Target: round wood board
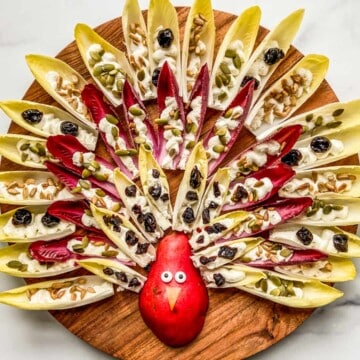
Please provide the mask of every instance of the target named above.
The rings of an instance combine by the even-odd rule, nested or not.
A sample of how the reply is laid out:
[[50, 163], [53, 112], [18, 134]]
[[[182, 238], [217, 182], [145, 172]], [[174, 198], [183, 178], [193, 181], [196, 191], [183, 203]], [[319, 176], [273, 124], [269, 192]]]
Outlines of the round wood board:
[[[243, 359], [267, 348], [292, 332], [311, 315], [312, 310], [298, 310], [272, 303], [234, 289], [209, 290], [210, 304], [204, 327], [200, 335], [188, 346], [176, 349], [167, 347], [156, 338], [143, 322], [138, 309], [138, 295], [130, 292], [123, 292], [101, 302], [81, 308], [71, 310], [51, 312], [55, 318], [74, 334], [96, 348], [115, 357], [126, 360], [175, 359], [201, 359], [205, 358], [220, 359]], [[125, 52], [120, 17], [101, 25], [96, 29], [101, 36]], [[324, 81], [316, 92], [297, 113], [303, 112], [338, 100], [330, 86]], [[57, 56], [82, 74], [87, 80], [91, 80], [74, 42], [65, 47]], [[216, 51], [235, 16], [224, 12], [214, 11], [216, 28]], [[35, 81], [25, 94], [24, 99], [58, 106], [54, 101]], [[292, 47], [274, 75], [270, 79], [268, 86], [284, 73], [302, 57], [301, 53]], [[250, 144], [255, 139], [244, 129], [240, 140], [234, 147], [231, 156]], [[168, 172], [173, 202], [175, 197], [182, 172]], [[182, 38], [189, 7], [177, 8]], [[3, 171], [26, 169], [3, 158], [0, 168]], [[210, 129], [218, 112], [209, 109], [204, 132]], [[157, 117], [156, 100], [146, 104], [152, 118]], [[9, 132], [27, 134], [25, 130], [12, 123]], [[341, 164], [358, 164], [358, 159], [356, 155], [341, 162]], [[263, 38], [267, 31], [261, 27], [258, 37], [257, 43]], [[100, 155], [107, 156], [103, 146], [99, 144], [97, 151]], [[7, 211], [11, 207], [4, 205], [1, 211]]]

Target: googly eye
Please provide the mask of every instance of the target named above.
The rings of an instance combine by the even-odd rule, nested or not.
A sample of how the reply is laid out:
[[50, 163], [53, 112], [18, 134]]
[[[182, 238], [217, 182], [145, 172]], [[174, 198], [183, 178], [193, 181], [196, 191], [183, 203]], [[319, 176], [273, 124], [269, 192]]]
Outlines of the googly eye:
[[166, 283], [168, 283], [172, 280], [173, 276], [171, 272], [169, 271], [164, 271], [161, 275], [161, 280]]
[[186, 280], [186, 274], [184, 272], [180, 271], [177, 271], [175, 275], [175, 279], [177, 283], [184, 283]]

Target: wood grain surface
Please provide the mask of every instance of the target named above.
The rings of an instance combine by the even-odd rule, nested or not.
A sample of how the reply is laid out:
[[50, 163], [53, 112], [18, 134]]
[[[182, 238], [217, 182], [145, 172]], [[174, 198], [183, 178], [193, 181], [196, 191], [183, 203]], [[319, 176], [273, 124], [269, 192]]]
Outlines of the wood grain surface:
[[[89, 344], [115, 357], [126, 360], [177, 359], [243, 359], [267, 348], [292, 332], [306, 319], [311, 315], [312, 310], [297, 310], [272, 303], [234, 289], [223, 290], [209, 290], [210, 305], [204, 328], [198, 338], [186, 347], [175, 349], [167, 347], [157, 339], [142, 321], [138, 307], [138, 296], [130, 292], [122, 292], [109, 299], [78, 309], [52, 312], [53, 316], [69, 330]], [[99, 26], [97, 30], [101, 36], [125, 52], [120, 17]], [[76, 46], [73, 41], [56, 56], [65, 61], [90, 81], [90, 76], [87, 72]], [[325, 81], [315, 94], [297, 113], [303, 112], [337, 100], [336, 95]], [[235, 19], [234, 15], [215, 11], [216, 35], [216, 51], [219, 46], [231, 22]], [[35, 81], [25, 94], [24, 99], [55, 105], [54, 101]], [[302, 57], [301, 53], [292, 47], [281, 65], [269, 81], [268, 86], [272, 83]], [[240, 138], [229, 156], [233, 155], [254, 141], [253, 137], [244, 129]], [[183, 172], [167, 172], [169, 176], [173, 202]], [[177, 8], [182, 37], [189, 8]], [[25, 169], [3, 158], [0, 171]], [[218, 112], [210, 110], [207, 115], [207, 119], [204, 131], [210, 129]], [[146, 104], [152, 118], [157, 117], [157, 109], [155, 100]], [[28, 133], [12, 122], [10, 129], [11, 133]], [[356, 155], [340, 163], [354, 164], [358, 163]], [[99, 144], [96, 152], [106, 156], [103, 145]], [[257, 42], [263, 38], [267, 31], [261, 28]], [[2, 211], [10, 210], [10, 206], [3, 206]]]

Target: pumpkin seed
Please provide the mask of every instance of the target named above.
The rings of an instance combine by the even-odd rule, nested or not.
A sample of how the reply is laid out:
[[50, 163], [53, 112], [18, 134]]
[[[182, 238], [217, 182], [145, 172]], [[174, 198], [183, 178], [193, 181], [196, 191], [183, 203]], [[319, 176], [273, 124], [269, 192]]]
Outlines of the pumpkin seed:
[[309, 114], [305, 117], [305, 121], [307, 122], [311, 122], [314, 116], [313, 114]]
[[269, 276], [269, 280], [271, 280], [274, 285], [278, 287], [281, 286], [282, 283], [280, 278], [279, 278], [275, 276]]
[[140, 116], [144, 114], [144, 113], [141, 109], [136, 106], [131, 106], [129, 109], [130, 114], [134, 115], [135, 116]]
[[228, 65], [224, 62], [220, 64], [220, 70], [223, 72], [221, 73], [228, 75], [226, 74], [231, 74], [231, 71]]
[[138, 136], [134, 138], [135, 143], [138, 144], [143, 144], [147, 141], [146, 140], [145, 138], [141, 136]]
[[100, 170], [101, 167], [99, 163], [95, 160], [94, 160], [89, 164], [96, 170]]
[[176, 149], [172, 148], [174, 149], [170, 149], [169, 154], [172, 158], [173, 157], [176, 155]]
[[77, 186], [71, 191], [73, 194], [80, 193], [81, 193], [82, 189], [81, 186]]
[[94, 173], [93, 175], [96, 180], [101, 181], [107, 181], [108, 179], [108, 175], [103, 174], [99, 173]]
[[82, 243], [80, 244], [75, 244], [72, 246], [72, 250], [75, 252], [79, 253], [83, 253], [84, 251], [84, 247]]
[[21, 151], [25, 151], [29, 149], [30, 145], [30, 143], [24, 143], [20, 146], [20, 149]]
[[327, 205], [323, 207], [323, 212], [325, 215], [330, 214], [332, 210], [332, 206], [331, 205]]
[[106, 76], [100, 76], [99, 79], [100, 82], [105, 88], [107, 84], [107, 81]]
[[215, 78], [215, 83], [218, 88], [221, 88], [223, 86], [223, 82], [221, 76], [217, 75]]
[[291, 281], [287, 281], [287, 284], [286, 289], [288, 293], [288, 296], [295, 296], [295, 292], [293, 286], [293, 282]]
[[311, 209], [310, 211], [310, 209], [306, 212], [306, 216], [309, 217], [310, 217], [316, 214], [318, 210], [319, 209]]
[[293, 284], [294, 286], [300, 288], [300, 289], [304, 287], [304, 283], [303, 283], [300, 281], [294, 281]]
[[321, 126], [323, 123], [323, 118], [322, 116], [318, 116], [315, 122], [315, 126]]
[[29, 150], [35, 154], [38, 154], [38, 147], [37, 149], [36, 145], [30, 145], [29, 148]]
[[332, 114], [332, 116], [337, 117], [341, 115], [344, 111], [344, 109], [339, 109], [335, 110]]
[[241, 258], [241, 261], [244, 263], [248, 263], [252, 261], [253, 260], [249, 257], [244, 256], [244, 257]]
[[225, 136], [227, 133], [227, 128], [225, 127], [221, 127], [223, 128], [219, 128], [216, 132], [215, 134], [218, 136]]
[[231, 108], [227, 110], [224, 115], [225, 118], [231, 118], [231, 117], [233, 113], [233, 109]]
[[29, 155], [30, 154], [24, 153], [22, 153], [21, 156], [21, 161], [24, 162], [28, 159]]
[[116, 257], [118, 255], [118, 251], [112, 250], [106, 250], [108, 251], [103, 251], [101, 255], [107, 257]]
[[276, 288], [270, 291], [270, 295], [275, 296], [279, 296], [281, 292], [282, 291], [278, 288]]
[[112, 207], [111, 211], [112, 210], [114, 212], [118, 212], [121, 208], [121, 204], [119, 203], [115, 203]]
[[110, 75], [109, 74], [106, 78], [106, 85], [109, 85], [111, 88], [112, 86], [113, 85], [115, 81], [115, 77]]
[[223, 153], [225, 149], [225, 146], [220, 144], [216, 145], [211, 149], [215, 152], [218, 153]]
[[233, 63], [236, 68], [239, 69], [241, 68], [242, 63], [240, 58], [237, 54], [233, 59]]
[[159, 118], [157, 119], [155, 119], [155, 123], [159, 125], [168, 125], [168, 121], [169, 122], [167, 119], [163, 119]]
[[332, 122], [328, 122], [330, 123], [326, 124], [326, 127], [331, 129], [339, 127], [342, 123], [341, 121], [334, 121]]
[[234, 58], [237, 54], [235, 50], [231, 49], [227, 49], [225, 53], [225, 57], [232, 58]]
[[98, 62], [102, 60], [102, 57], [99, 52], [94, 51], [90, 51], [89, 53], [91, 58], [92, 59], [96, 62]]
[[99, 77], [102, 73], [102, 66], [96, 66], [95, 68], [94, 66], [93, 73], [93, 74], [95, 77]]
[[332, 205], [332, 209], [336, 211], [340, 211], [343, 210], [343, 206], [339, 205]]
[[116, 87], [119, 92], [122, 92], [124, 84], [124, 80], [122, 79], [118, 79], [116, 82]]
[[79, 184], [82, 189], [89, 190], [91, 187], [90, 183], [88, 181], [84, 180], [79, 180]]
[[222, 101], [228, 98], [228, 94], [226, 92], [222, 92], [222, 93], [218, 95], [218, 99], [221, 101]]
[[190, 150], [194, 148], [195, 144], [195, 141], [189, 141], [186, 146], [186, 149]]
[[227, 140], [225, 136], [219, 136], [219, 139], [222, 145], [225, 145], [223, 146], [227, 145]]
[[139, 81], [143, 81], [145, 78], [145, 72], [143, 69], [141, 70], [137, 73], [137, 78]]
[[223, 84], [226, 86], [230, 84], [231, 80], [231, 76], [227, 74], [226, 75], [224, 74], [219, 75], [221, 76]]
[[116, 125], [120, 122], [119, 121], [115, 116], [109, 114], [105, 116], [106, 120], [110, 123]]
[[286, 248], [285, 248], [280, 251], [280, 255], [285, 258], [290, 257], [288, 256], [292, 255], [292, 251], [290, 249]]
[[90, 177], [92, 173], [91, 172], [90, 170], [86, 169], [85, 168], [82, 172], [82, 173], [81, 177], [85, 179], [86, 178]]
[[179, 114], [180, 116], [179, 110], [175, 110], [177, 111], [174, 111], [174, 113], [172, 117], [174, 118], [172, 119], [178, 120], [179, 118]]
[[96, 189], [96, 192], [95, 192], [97, 196], [101, 197], [105, 197], [106, 195], [106, 193], [101, 189]]
[[92, 213], [90, 209], [85, 209], [84, 212], [87, 216], [93, 217]]
[[6, 265], [8, 267], [13, 269], [17, 269], [19, 270], [22, 266], [23, 265], [20, 261], [16, 260], [11, 260], [13, 261], [9, 261]]
[[268, 288], [268, 284], [266, 279], [261, 279], [260, 284], [261, 290], [265, 293], [267, 292]]
[[116, 127], [112, 127], [111, 129], [111, 133], [115, 140], [116, 139], [119, 137], [119, 129]]
[[116, 150], [115, 154], [119, 156], [133, 156], [138, 154], [136, 153], [138, 153], [136, 149], [129, 149], [125, 150], [119, 149], [120, 150]]
[[[186, 133], [196, 132], [196, 126], [194, 123], [186, 123], [185, 129], [186, 131]], [[195, 131], [193, 131], [194, 129]]]
[[182, 136], [181, 135], [181, 130], [177, 129], [173, 129], [172, 132], [172, 134], [176, 137]]
[[110, 70], [109, 75], [114, 76], [116, 76], [119, 71], [116, 69], [115, 69], [111, 71]]

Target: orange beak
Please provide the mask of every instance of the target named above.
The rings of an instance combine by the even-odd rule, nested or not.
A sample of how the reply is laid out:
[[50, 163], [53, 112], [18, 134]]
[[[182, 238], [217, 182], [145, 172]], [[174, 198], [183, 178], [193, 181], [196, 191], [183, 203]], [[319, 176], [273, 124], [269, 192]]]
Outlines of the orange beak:
[[173, 311], [174, 308], [178, 297], [181, 291], [181, 288], [179, 287], [166, 287], [166, 293], [171, 311]]

